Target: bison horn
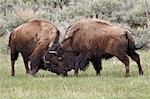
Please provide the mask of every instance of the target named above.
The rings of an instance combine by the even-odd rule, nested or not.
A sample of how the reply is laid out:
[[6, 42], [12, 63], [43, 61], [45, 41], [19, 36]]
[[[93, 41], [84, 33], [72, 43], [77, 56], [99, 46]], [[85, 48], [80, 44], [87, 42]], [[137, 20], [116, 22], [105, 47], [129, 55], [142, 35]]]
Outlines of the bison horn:
[[45, 55], [43, 57], [43, 61], [48, 64], [51, 62], [47, 61]]
[[53, 42], [49, 44], [49, 48], [51, 48], [54, 43]]
[[49, 53], [54, 54], [58, 54], [57, 51], [49, 51]]

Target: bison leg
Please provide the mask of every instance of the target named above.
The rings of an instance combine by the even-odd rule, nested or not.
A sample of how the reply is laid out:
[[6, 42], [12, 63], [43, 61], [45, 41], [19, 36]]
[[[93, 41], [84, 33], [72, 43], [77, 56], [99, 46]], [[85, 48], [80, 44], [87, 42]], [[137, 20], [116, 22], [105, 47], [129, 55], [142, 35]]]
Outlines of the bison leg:
[[26, 71], [26, 73], [29, 73], [29, 68], [28, 63], [29, 59], [27, 58], [28, 57], [23, 54], [22, 55], [23, 59]]
[[30, 71], [31, 76], [35, 76], [35, 75], [38, 71], [40, 68], [41, 59], [37, 56], [38, 57], [34, 56], [36, 57], [32, 57], [30, 61], [31, 70]]
[[35, 76], [39, 69], [38, 67], [33, 67], [35, 68], [30, 67], [32, 68], [29, 73], [31, 76], [35, 77]]
[[64, 72], [60, 74], [62, 77], [68, 77], [67, 71], [62, 71]]
[[76, 61], [75, 68], [75, 72], [74, 73], [77, 78], [78, 76], [79, 71], [78, 67], [79, 69], [78, 64]]
[[100, 76], [100, 72], [102, 68], [101, 65], [101, 59], [97, 58], [95, 58], [91, 61], [93, 65], [96, 72], [97, 77], [99, 74]]
[[15, 67], [14, 69], [15, 60], [11, 60], [11, 76], [15, 76]]
[[83, 54], [85, 53], [81, 53], [76, 57], [75, 68], [75, 74], [77, 78], [78, 74], [78, 70], [79, 68], [83, 70], [84, 70], [86, 66], [84, 65], [87, 65], [88, 58], [87, 55]]
[[75, 67], [75, 76], [78, 77], [78, 68]]
[[135, 51], [128, 51], [127, 53], [131, 58], [132, 59], [138, 64], [139, 74], [142, 75], [143, 75], [143, 71], [140, 63], [139, 53], [138, 55]]
[[30, 72], [31, 76], [36, 76], [34, 75], [38, 72], [39, 68], [39, 62], [38, 61], [40, 60], [35, 61], [37, 60], [32, 61], [34, 60], [31, 60], [31, 64], [29, 65], [31, 65], [31, 69]]
[[127, 55], [119, 54], [122, 56], [117, 56], [118, 59], [125, 64], [126, 72], [125, 77], [129, 77], [130, 75], [129, 71], [130, 73], [129, 63], [129, 59]]
[[28, 61], [26, 61], [24, 60], [25, 67], [26, 71], [26, 73], [29, 73], [29, 70]]
[[15, 69], [14, 65], [16, 60], [17, 60], [18, 56], [19, 53], [17, 51], [11, 50], [11, 75], [14, 76], [15, 74]]
[[32, 54], [30, 58], [31, 63], [30, 61], [31, 66], [31, 70], [30, 73], [32, 76], [36, 76], [35, 75], [38, 71], [38, 70], [43, 67], [39, 67], [42, 66], [42, 64], [43, 66], [42, 61], [41, 59], [44, 54], [44, 50], [45, 51], [47, 47], [47, 42], [46, 45], [44, 41], [43, 43], [38, 43], [37, 47]]
[[79, 65], [82, 60], [83, 56], [81, 52], [76, 58], [75, 67], [75, 75], [77, 78], [78, 74], [78, 68], [80, 68], [80, 66]]

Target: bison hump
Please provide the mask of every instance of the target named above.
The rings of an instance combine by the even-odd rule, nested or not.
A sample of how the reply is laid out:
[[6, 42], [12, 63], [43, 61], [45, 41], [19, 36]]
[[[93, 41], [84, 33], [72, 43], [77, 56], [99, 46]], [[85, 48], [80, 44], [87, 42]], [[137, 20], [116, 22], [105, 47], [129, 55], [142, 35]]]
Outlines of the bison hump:
[[80, 28], [76, 27], [72, 29], [68, 29], [65, 35], [64, 40], [70, 38], [72, 38], [77, 31], [79, 31], [79, 29]]

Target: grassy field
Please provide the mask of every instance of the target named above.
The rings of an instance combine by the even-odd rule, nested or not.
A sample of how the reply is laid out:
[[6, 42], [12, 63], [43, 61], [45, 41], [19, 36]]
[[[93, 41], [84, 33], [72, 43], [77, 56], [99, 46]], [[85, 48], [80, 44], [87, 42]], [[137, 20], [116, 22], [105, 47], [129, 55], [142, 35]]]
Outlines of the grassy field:
[[[141, 63], [143, 68], [144, 73], [143, 77], [138, 75], [138, 69], [137, 64], [130, 60], [131, 69], [130, 67], [131, 77], [125, 79], [124, 74], [125, 68], [123, 64], [115, 58], [108, 60], [103, 60], [103, 69], [100, 76], [96, 76], [96, 74], [92, 65], [84, 72], [79, 72], [79, 77], [75, 77], [73, 71], [69, 72], [69, 77], [60, 77], [53, 73], [46, 71], [39, 70], [37, 77], [32, 77], [26, 74], [24, 65], [21, 57], [17, 60], [15, 68], [16, 68], [16, 76], [10, 76], [10, 56], [6, 46], [7, 46], [8, 40], [6, 36], [7, 35], [12, 32], [12, 30], [20, 25], [30, 19], [36, 18], [47, 19], [51, 21], [63, 33], [66, 28], [71, 24], [75, 22], [84, 18], [97, 17], [104, 20], [117, 24], [121, 22], [121, 26], [131, 29], [134, 33], [136, 43], [140, 45], [141, 44], [146, 44], [150, 42], [150, 0], [0, 0], [0, 36], [4, 33], [3, 37], [0, 37], [0, 99], [150, 99], [150, 50], [141, 50], [137, 52], [140, 54], [141, 59]], [[136, 27], [130, 27], [136, 25], [140, 25], [136, 30]], [[65, 1], [70, 1], [68, 5], [63, 2]], [[149, 25], [147, 29], [145, 25]], [[55, 3], [57, 6], [53, 7]]]
[[[79, 77], [75, 77], [72, 72], [69, 73], [69, 77], [60, 77], [55, 74], [46, 71], [42, 71], [42, 70], [38, 72], [37, 77], [31, 77], [25, 73], [25, 70], [23, 62], [21, 57], [17, 60], [16, 65], [16, 76], [11, 78], [10, 73], [10, 58], [9, 54], [0, 54], [0, 99], [110, 99], [114, 98], [121, 99], [149, 99], [150, 97], [150, 51], [138, 51], [141, 57], [141, 63], [144, 71], [144, 75], [139, 77], [138, 72], [137, 66], [133, 61], [129, 61], [131, 62], [131, 77], [127, 78], [124, 77], [124, 71], [125, 69], [123, 64], [115, 58], [108, 60], [103, 60], [103, 69], [101, 75], [102, 76], [96, 76], [92, 65], [84, 72], [79, 72]], [[0, 39], [1, 43], [0, 45], [2, 50], [4, 43], [5, 39]]]

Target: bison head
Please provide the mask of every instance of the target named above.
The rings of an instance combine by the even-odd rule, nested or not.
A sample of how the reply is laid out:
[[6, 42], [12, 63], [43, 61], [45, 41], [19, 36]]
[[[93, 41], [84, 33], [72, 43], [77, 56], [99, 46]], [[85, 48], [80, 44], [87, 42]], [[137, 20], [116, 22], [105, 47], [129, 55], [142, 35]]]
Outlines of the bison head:
[[69, 70], [74, 69], [75, 61], [75, 59], [78, 54], [79, 53], [72, 53], [64, 51], [61, 47], [60, 44], [54, 44], [53, 46], [46, 51], [43, 57], [43, 58], [45, 65], [47, 65], [48, 68], [49, 66], [49, 71], [51, 71], [58, 74], [59, 75], [67, 76], [67, 71], [71, 71]]
[[[65, 71], [65, 72], [61, 72], [61, 74], [66, 75], [68, 74], [66, 72], [69, 71], [72, 69], [78, 68], [82, 70], [84, 70], [89, 62], [88, 59], [88, 58], [85, 54], [78, 52], [76, 52], [65, 50], [65, 48], [62, 48], [60, 44], [55, 44], [50, 48], [48, 49], [44, 55], [44, 61], [48, 66], [49, 64], [50, 69], [56, 68], [61, 71], [61, 70], [64, 71]], [[66, 74], [62, 74], [65, 73], [66, 73]]]

